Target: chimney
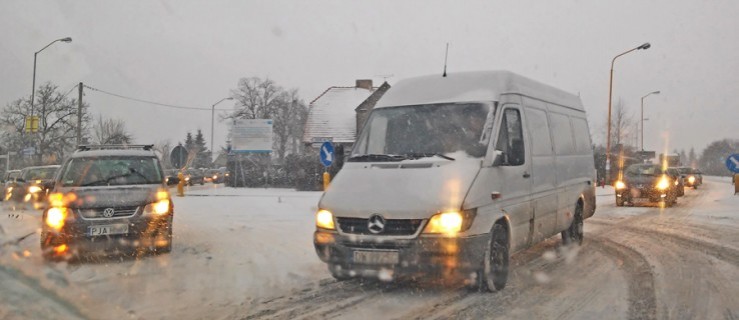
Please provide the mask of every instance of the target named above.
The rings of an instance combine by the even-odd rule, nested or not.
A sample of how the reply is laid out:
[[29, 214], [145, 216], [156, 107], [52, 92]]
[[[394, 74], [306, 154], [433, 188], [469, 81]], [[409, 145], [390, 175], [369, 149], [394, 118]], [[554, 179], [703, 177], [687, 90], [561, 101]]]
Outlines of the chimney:
[[356, 82], [356, 86], [357, 88], [361, 88], [369, 90], [372, 90], [373, 88], [372, 80], [370, 79], [357, 79]]

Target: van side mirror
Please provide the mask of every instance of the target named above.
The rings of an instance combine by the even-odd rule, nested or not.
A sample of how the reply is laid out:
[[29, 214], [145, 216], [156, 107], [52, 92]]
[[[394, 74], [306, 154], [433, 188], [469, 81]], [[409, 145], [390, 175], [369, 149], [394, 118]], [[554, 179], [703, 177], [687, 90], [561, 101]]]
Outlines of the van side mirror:
[[492, 166], [495, 167], [503, 165], [506, 163], [505, 159], [506, 157], [504, 152], [500, 150], [495, 150], [493, 154], [493, 157]]

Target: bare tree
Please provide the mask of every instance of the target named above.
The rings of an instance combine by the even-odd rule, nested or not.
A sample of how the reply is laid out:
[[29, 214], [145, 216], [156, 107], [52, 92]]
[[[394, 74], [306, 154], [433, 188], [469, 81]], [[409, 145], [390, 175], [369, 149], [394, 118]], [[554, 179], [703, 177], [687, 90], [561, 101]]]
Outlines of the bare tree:
[[154, 144], [153, 148], [160, 157], [161, 162], [162, 166], [166, 169], [171, 168], [170, 160], [170, 155], [172, 148], [170, 140], [160, 140]]
[[99, 115], [93, 127], [93, 142], [100, 145], [111, 144], [130, 144], [133, 140], [132, 136], [125, 128], [125, 122], [120, 119], [105, 119]]
[[632, 116], [628, 114], [623, 102], [620, 98], [613, 108], [612, 112], [611, 129], [611, 144], [612, 148], [631, 140], [629, 138], [633, 136], [634, 132], [634, 121]]
[[[76, 139], [78, 105], [76, 99], [70, 99], [58, 91], [58, 87], [50, 83], [45, 83], [36, 92], [36, 104], [33, 115], [39, 119], [38, 132], [34, 133], [28, 133], [24, 132], [26, 118], [31, 117], [28, 99], [19, 99], [5, 106], [0, 117], [0, 124], [12, 130], [4, 133], [4, 138], [10, 140], [9, 148], [20, 151], [25, 148], [33, 146], [36, 150], [36, 157], [33, 163], [57, 163], [68, 153], [73, 150]], [[82, 132], [87, 134], [87, 127], [91, 118], [87, 111], [89, 106], [83, 103], [82, 114]]]
[[303, 133], [303, 128], [308, 112], [306, 104], [299, 97], [297, 89], [286, 90], [276, 84], [272, 80], [253, 77], [241, 79], [238, 84], [238, 88], [232, 91], [232, 95], [236, 101], [234, 112], [223, 119], [273, 119], [273, 149], [281, 162], [289, 151], [297, 152], [297, 146]]

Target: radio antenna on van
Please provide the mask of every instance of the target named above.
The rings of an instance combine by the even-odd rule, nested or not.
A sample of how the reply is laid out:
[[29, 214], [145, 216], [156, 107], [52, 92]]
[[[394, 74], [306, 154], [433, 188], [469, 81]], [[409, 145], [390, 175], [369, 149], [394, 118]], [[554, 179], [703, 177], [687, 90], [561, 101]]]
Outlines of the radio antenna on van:
[[446, 68], [447, 70], [447, 63], [448, 53], [449, 43], [447, 43], [446, 46], [445, 59], [444, 64], [444, 68], [442, 77], [446, 77], [447, 75]]

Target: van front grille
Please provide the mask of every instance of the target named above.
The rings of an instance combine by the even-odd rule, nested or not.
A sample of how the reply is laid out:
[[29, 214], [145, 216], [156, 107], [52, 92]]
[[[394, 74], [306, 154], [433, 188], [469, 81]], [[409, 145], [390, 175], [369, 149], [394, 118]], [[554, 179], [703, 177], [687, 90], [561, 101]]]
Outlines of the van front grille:
[[416, 233], [423, 220], [421, 219], [387, 219], [384, 228], [383, 232], [375, 233], [370, 232], [368, 224], [368, 219], [358, 218], [337, 218], [337, 220], [339, 227], [342, 232], [350, 234], [369, 235], [390, 235], [399, 236], [412, 235]]

